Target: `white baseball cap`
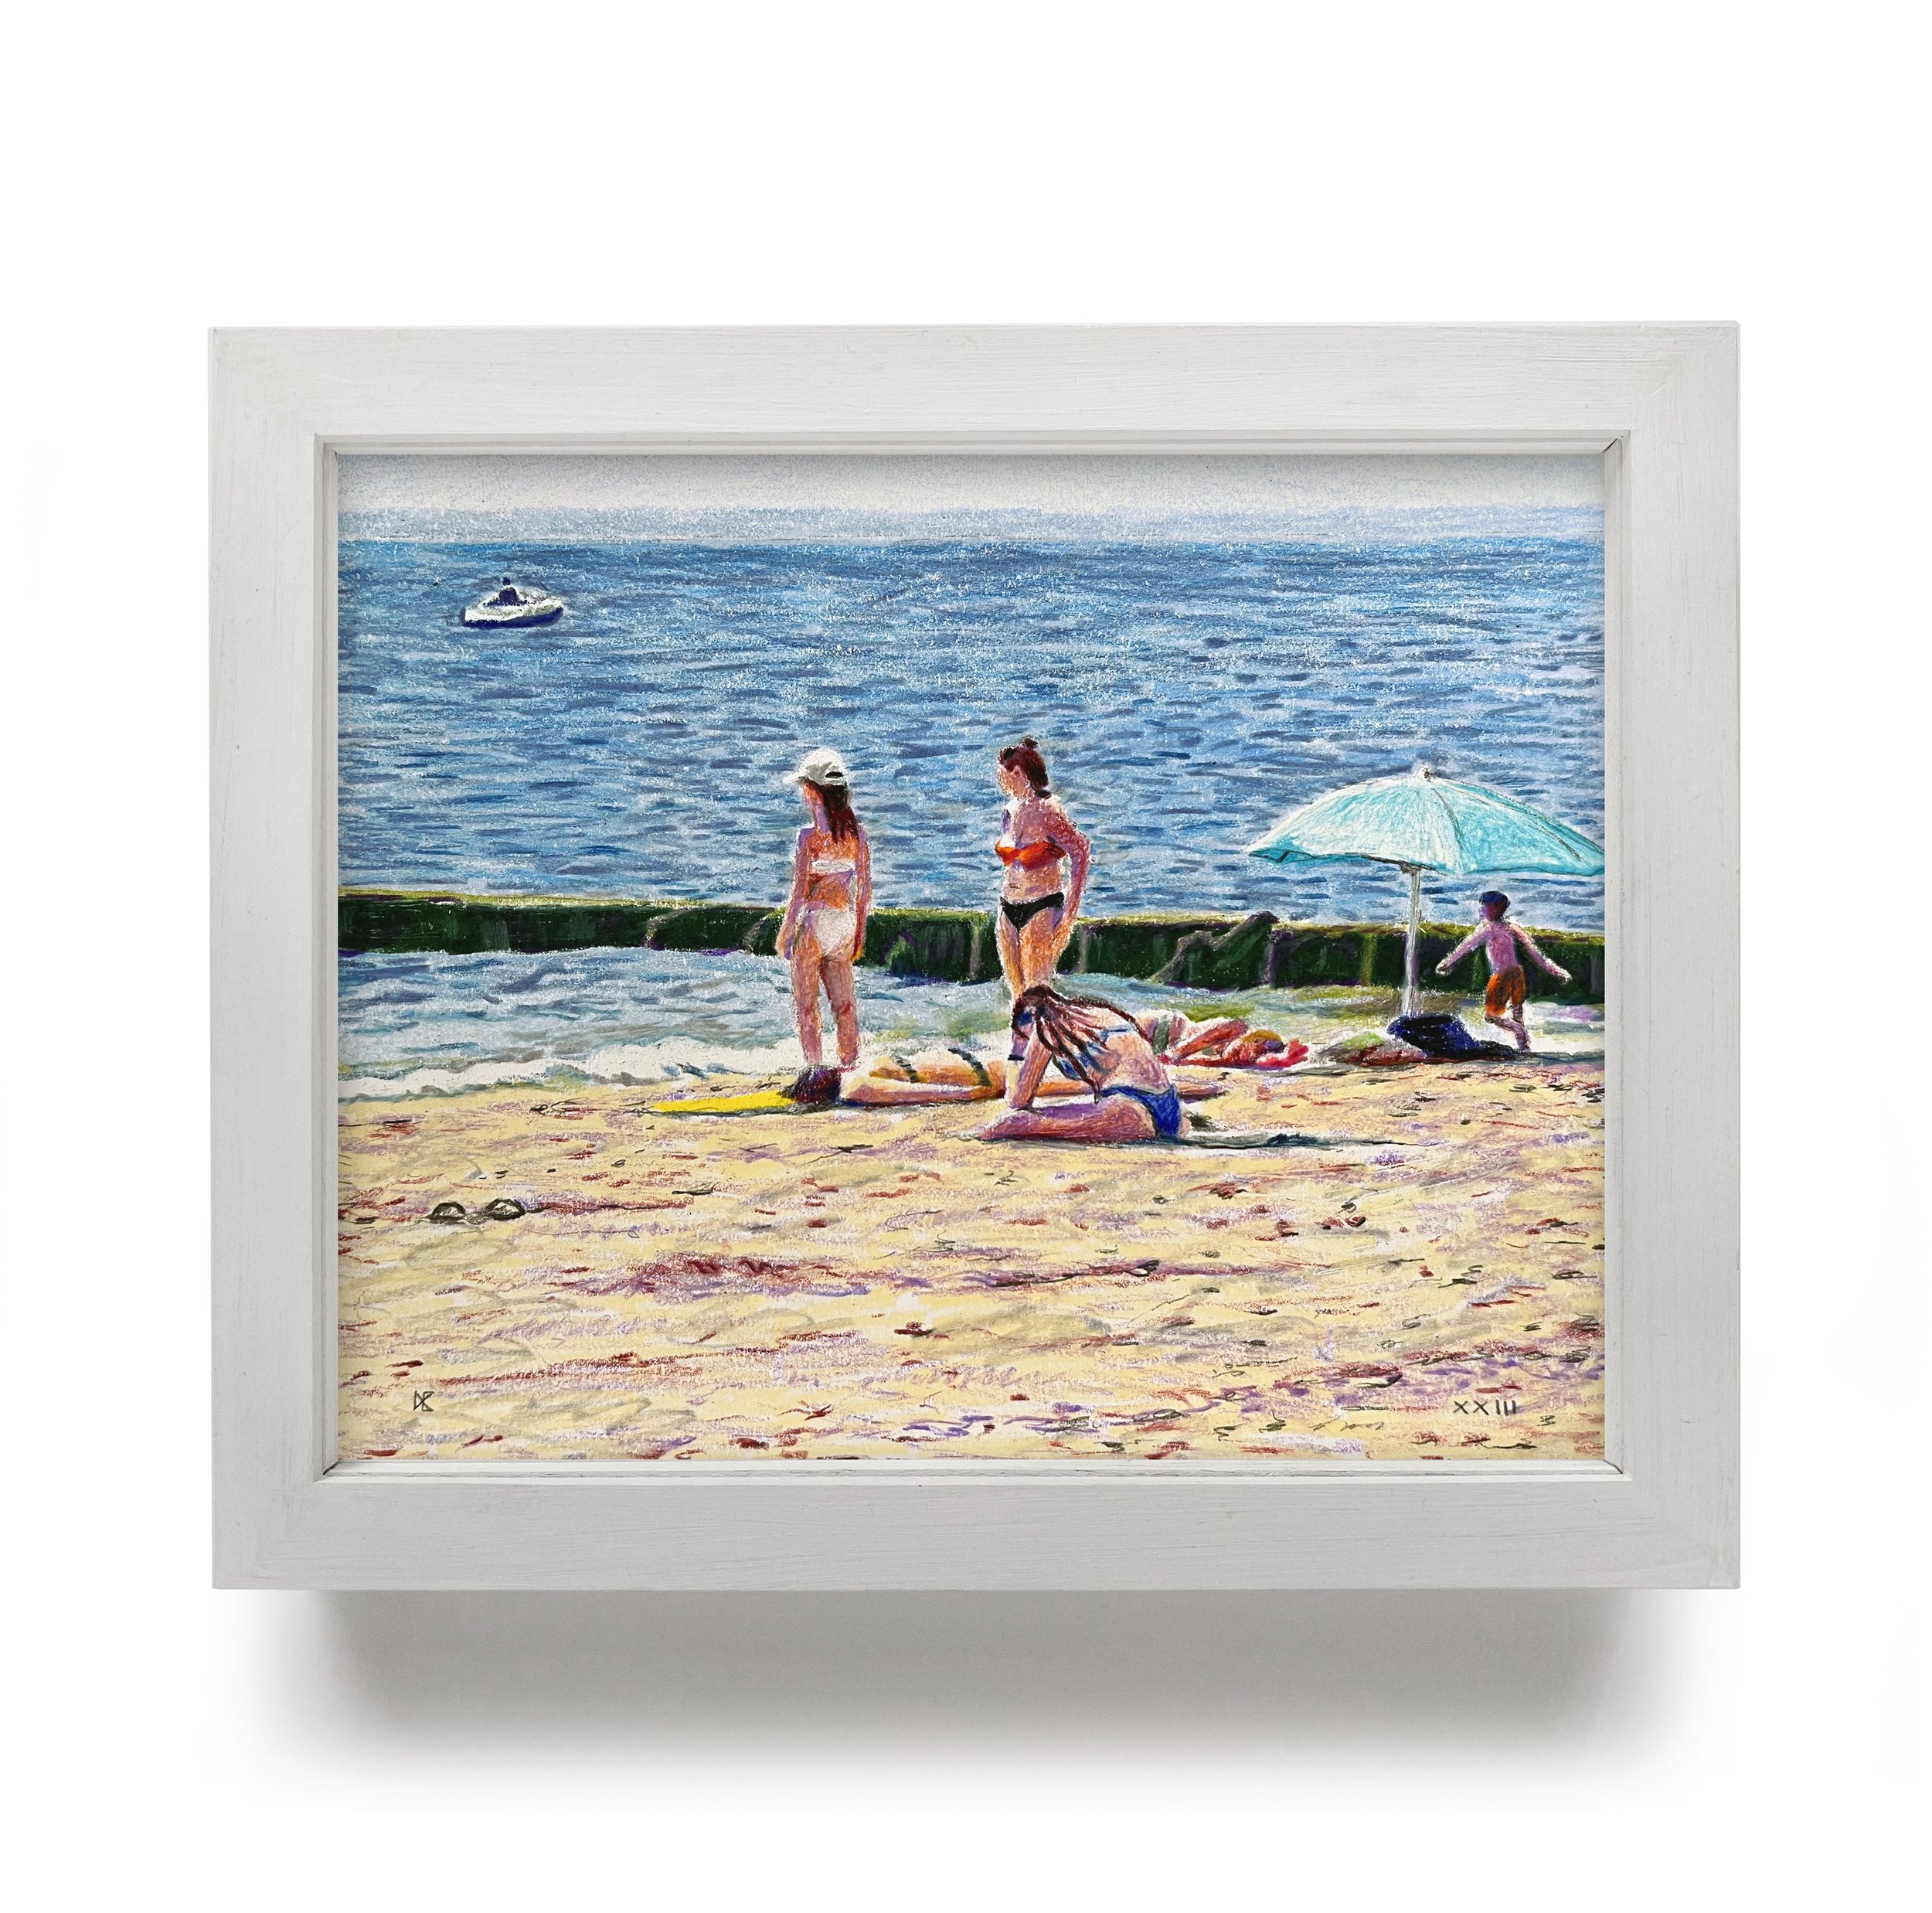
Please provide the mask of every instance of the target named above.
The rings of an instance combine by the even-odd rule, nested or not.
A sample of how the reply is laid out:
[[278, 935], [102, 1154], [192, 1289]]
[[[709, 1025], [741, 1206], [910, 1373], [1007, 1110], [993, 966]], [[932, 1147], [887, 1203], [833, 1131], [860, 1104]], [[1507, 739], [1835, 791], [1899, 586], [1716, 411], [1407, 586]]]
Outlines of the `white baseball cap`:
[[844, 788], [849, 786], [847, 765], [837, 751], [821, 746], [807, 753], [794, 771], [788, 774], [787, 781], [794, 783], [808, 782], [826, 788]]

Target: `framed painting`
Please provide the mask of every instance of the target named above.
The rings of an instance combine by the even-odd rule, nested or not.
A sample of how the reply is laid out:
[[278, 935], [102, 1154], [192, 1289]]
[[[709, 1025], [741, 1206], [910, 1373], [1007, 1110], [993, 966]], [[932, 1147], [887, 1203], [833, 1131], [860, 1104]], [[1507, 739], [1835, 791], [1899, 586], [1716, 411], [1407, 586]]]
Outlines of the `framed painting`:
[[1725, 1585], [1736, 1578], [1736, 1042], [1734, 966], [1681, 958], [1736, 946], [1736, 337], [1714, 327], [217, 334], [214, 346], [217, 1579], [246, 1585], [699, 1588]]

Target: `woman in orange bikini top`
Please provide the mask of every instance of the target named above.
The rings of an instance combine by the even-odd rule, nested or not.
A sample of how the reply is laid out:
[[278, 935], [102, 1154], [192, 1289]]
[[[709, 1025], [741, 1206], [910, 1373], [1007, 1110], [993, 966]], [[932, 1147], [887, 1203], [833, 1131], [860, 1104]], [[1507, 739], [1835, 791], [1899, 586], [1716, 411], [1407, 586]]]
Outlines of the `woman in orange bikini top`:
[[1017, 864], [1024, 870], [1036, 870], [1059, 859], [1063, 854], [1059, 846], [1046, 839], [1022, 845], [1004, 839], [995, 843], [995, 850], [1002, 862], [1009, 866]]
[[1003, 973], [1014, 993], [1050, 979], [1071, 935], [1090, 868], [1090, 845], [1051, 792], [1043, 758], [1034, 739], [1029, 737], [998, 754], [998, 784], [1009, 801], [1001, 839], [993, 846], [1005, 871], [996, 924], [996, 941]]

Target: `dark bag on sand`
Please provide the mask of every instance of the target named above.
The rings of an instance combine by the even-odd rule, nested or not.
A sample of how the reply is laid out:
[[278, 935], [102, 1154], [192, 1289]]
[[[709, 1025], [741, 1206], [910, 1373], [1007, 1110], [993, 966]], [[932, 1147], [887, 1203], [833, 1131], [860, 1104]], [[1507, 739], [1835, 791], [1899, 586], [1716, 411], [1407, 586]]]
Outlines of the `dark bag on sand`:
[[1456, 1016], [1434, 1014], [1399, 1017], [1388, 1026], [1388, 1033], [1422, 1051], [1433, 1060], [1509, 1060], [1518, 1053], [1509, 1045], [1475, 1038]]

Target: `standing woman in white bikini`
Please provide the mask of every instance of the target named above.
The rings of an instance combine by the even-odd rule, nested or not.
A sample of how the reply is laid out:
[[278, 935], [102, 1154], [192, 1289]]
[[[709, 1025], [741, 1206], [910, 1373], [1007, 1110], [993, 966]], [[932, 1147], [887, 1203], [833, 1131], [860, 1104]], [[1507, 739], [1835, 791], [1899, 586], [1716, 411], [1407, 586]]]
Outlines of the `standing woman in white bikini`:
[[869, 843], [851, 807], [848, 770], [837, 752], [823, 747], [808, 752], [791, 777], [812, 819], [798, 836], [791, 890], [776, 947], [790, 964], [798, 1034], [808, 1071], [823, 1070], [823, 1049], [818, 997], [821, 985], [836, 1019], [839, 1067], [850, 1070], [859, 1061], [859, 1035], [852, 965], [863, 951], [866, 920], [872, 902]]
[[996, 941], [1003, 972], [1015, 996], [1029, 987], [1049, 981], [1072, 933], [1090, 867], [1090, 846], [1050, 790], [1044, 759], [1031, 737], [999, 752], [998, 779], [1009, 803], [995, 852], [1005, 869], [1001, 901], [996, 916]]

